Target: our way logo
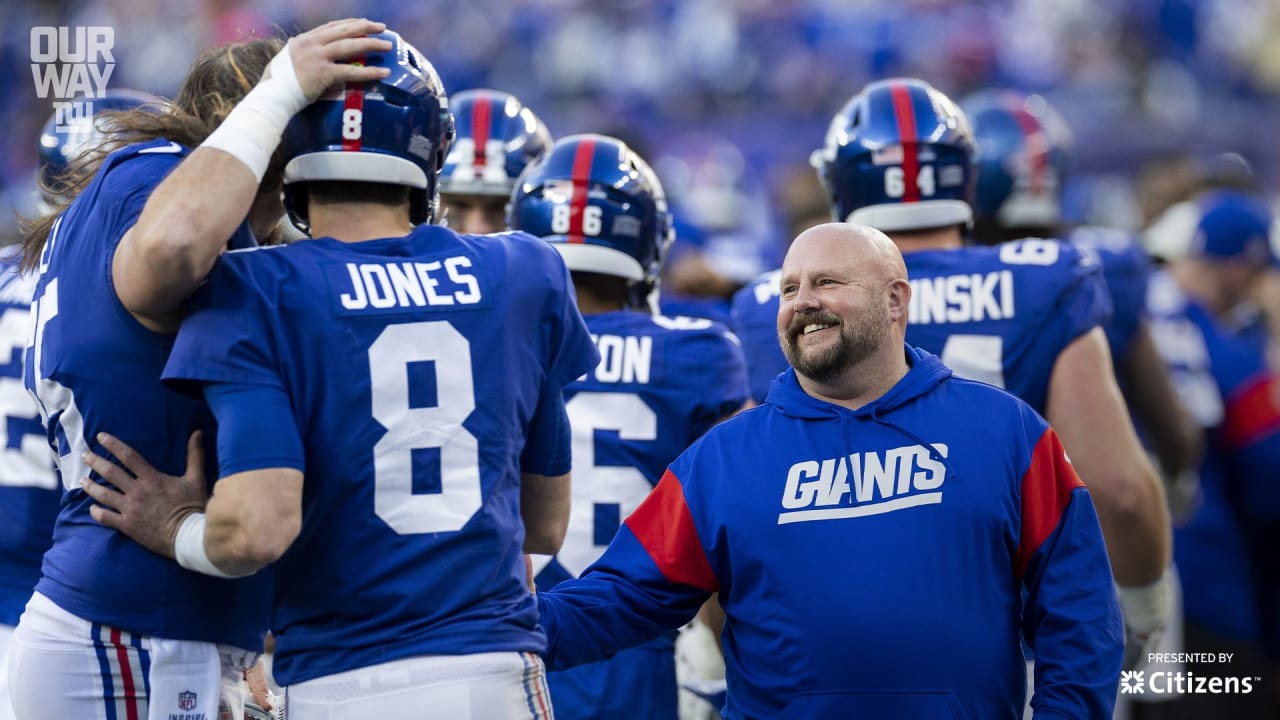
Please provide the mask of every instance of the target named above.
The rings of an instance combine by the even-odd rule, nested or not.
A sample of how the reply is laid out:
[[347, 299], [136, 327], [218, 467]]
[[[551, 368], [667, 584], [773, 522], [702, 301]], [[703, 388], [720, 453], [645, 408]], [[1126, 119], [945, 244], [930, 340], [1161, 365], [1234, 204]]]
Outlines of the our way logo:
[[42, 99], [53, 99], [55, 130], [69, 131], [87, 127], [93, 120], [93, 99], [103, 97], [115, 65], [112, 50], [114, 46], [114, 28], [106, 26], [33, 26], [30, 33], [30, 53], [33, 78], [37, 95]]

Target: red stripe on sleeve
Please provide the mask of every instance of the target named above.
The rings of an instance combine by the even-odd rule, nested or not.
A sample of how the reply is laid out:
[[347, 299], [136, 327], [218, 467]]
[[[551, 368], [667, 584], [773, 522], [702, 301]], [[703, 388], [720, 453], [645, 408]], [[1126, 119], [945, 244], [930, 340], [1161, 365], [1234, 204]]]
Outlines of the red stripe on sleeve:
[[487, 160], [487, 144], [491, 131], [492, 109], [490, 100], [486, 98], [477, 98], [472, 108], [472, 132], [474, 145], [473, 152], [473, 165], [477, 168], [485, 168]]
[[581, 140], [575, 150], [571, 179], [573, 187], [570, 209], [569, 226], [567, 241], [571, 243], [585, 243], [583, 228], [583, 217], [587, 203], [588, 189], [588, 181], [593, 160], [596, 142], [592, 140]]
[[654, 489], [625, 523], [653, 560], [667, 581], [689, 585], [708, 592], [717, 591], [718, 585], [695, 529], [689, 509], [685, 501], [681, 482], [668, 470]]
[[1068, 460], [1059, 438], [1051, 428], [1047, 428], [1033, 450], [1030, 466], [1022, 478], [1021, 535], [1018, 557], [1015, 562], [1015, 574], [1018, 579], [1022, 578], [1033, 555], [1059, 524], [1062, 515], [1070, 501], [1073, 490], [1085, 486]]
[[919, 162], [916, 121], [908, 87], [903, 84], [893, 84], [890, 89], [897, 123], [902, 143], [903, 159], [904, 189], [903, 202], [916, 202], [920, 200], [918, 181], [919, 171]]
[[[342, 122], [342, 150], [357, 152], [361, 150], [363, 129], [363, 112], [364, 88], [362, 84], [350, 84], [346, 86], [343, 99], [344, 107]], [[360, 61], [353, 61], [353, 64], [364, 64]]]
[[1248, 383], [1228, 398], [1222, 433], [1223, 440], [1229, 448], [1236, 449], [1246, 447], [1272, 434], [1280, 432], [1280, 385], [1273, 374], [1265, 374]]

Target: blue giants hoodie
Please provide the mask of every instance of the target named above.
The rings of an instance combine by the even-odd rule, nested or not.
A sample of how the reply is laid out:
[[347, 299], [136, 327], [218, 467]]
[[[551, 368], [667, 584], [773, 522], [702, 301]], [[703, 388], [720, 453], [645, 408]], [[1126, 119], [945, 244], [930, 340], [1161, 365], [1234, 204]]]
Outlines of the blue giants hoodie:
[[673, 463], [653, 492], [626, 522], [600, 560], [582, 575], [539, 595], [542, 621], [549, 634], [548, 663], [554, 669], [598, 660], [687, 622], [710, 593], [718, 591], [727, 616], [723, 638], [728, 682], [727, 718], [1021, 718], [1025, 691], [1022, 638], [1036, 651], [1035, 717], [1110, 719], [1123, 652], [1122, 624], [1103, 540], [1092, 502], [1052, 430], [1027, 404], [996, 388], [955, 378], [935, 357], [907, 346], [910, 370], [884, 397], [853, 411], [808, 396], [789, 369], [775, 380], [764, 404], [713, 428]]

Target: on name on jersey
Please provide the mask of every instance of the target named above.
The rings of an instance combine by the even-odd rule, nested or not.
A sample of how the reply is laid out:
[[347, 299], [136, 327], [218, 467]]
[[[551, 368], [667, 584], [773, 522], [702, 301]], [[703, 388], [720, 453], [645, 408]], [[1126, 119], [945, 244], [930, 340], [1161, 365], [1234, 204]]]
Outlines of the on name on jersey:
[[[941, 504], [946, 465], [921, 445], [910, 445], [881, 451], [857, 452], [832, 458], [797, 462], [789, 468], [781, 500], [782, 510], [778, 516], [778, 524], [850, 518], [880, 514], [922, 505]], [[948, 445], [941, 443], [930, 443], [941, 459], [948, 457]]]
[[649, 384], [653, 341], [652, 336], [622, 336], [606, 334], [592, 334], [591, 337], [600, 355], [600, 361], [596, 368], [588, 374], [596, 381], [606, 383], [632, 383]]
[[991, 272], [950, 275], [928, 278], [914, 278], [909, 280], [912, 290], [909, 308], [909, 323], [916, 324], [975, 322], [1012, 318], [1015, 312], [1013, 274], [1009, 269]]
[[418, 308], [428, 306], [474, 305], [481, 302], [482, 296], [480, 285], [475, 275], [467, 271], [473, 264], [468, 256], [454, 256], [426, 262], [409, 262], [345, 263], [341, 278], [330, 272], [330, 278], [338, 292], [338, 300], [343, 309], [349, 311], [395, 308]]

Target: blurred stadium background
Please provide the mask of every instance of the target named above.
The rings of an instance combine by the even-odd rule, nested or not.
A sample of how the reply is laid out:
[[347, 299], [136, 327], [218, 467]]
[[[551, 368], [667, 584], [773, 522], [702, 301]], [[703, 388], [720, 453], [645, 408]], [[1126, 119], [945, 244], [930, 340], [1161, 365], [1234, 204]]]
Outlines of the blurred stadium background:
[[1270, 0], [426, 0], [391, 2], [387, 0], [101, 0], [63, 1], [6, 0], [0, 7], [0, 77], [1, 107], [0, 204], [26, 211], [34, 176], [36, 139], [51, 105], [36, 95], [30, 66], [30, 27], [53, 25], [108, 25], [115, 28], [115, 67], [109, 85], [173, 95], [198, 49], [252, 34], [286, 33], [352, 14], [383, 20], [420, 48], [436, 66], [450, 92], [486, 85], [515, 94], [543, 118], [556, 136], [594, 130], [624, 136], [655, 162], [676, 199], [702, 183], [730, 190], [737, 203], [699, 208], [700, 213], [751, 215], [754, 235], [781, 248], [788, 198], [808, 186], [807, 156], [821, 142], [829, 117], [866, 81], [893, 75], [918, 75], [957, 99], [984, 87], [1001, 86], [1042, 93], [1063, 113], [1076, 134], [1076, 161], [1068, 192], [1068, 216], [1135, 230], [1144, 224], [1166, 183], [1217, 153], [1234, 150], [1249, 160], [1270, 189], [1280, 171], [1276, 100], [1280, 93], [1280, 42], [1280, 1]]

